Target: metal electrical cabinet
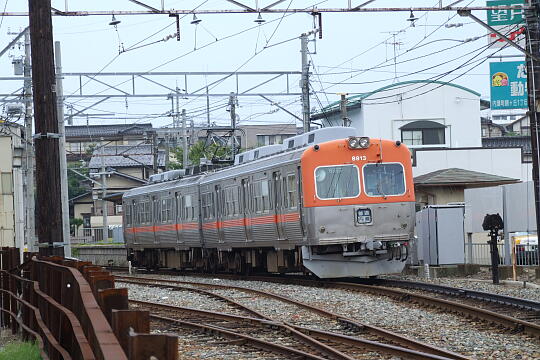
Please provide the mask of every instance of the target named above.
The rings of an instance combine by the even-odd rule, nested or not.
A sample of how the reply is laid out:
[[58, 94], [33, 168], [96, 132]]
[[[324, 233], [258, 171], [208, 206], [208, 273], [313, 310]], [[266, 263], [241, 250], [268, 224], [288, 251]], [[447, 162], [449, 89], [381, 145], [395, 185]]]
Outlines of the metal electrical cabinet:
[[423, 209], [416, 214], [416, 222], [418, 259], [430, 265], [463, 264], [465, 260], [464, 249], [464, 205], [432, 205]]

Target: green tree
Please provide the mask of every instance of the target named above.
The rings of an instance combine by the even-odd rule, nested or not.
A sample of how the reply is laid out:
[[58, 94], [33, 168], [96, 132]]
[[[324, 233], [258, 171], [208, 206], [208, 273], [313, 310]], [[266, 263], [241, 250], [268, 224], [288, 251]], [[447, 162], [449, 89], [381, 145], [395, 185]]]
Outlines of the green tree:
[[[192, 165], [200, 165], [200, 158], [206, 158], [210, 160], [221, 159], [225, 158], [231, 154], [231, 148], [228, 146], [222, 146], [215, 144], [206, 145], [204, 141], [200, 141], [190, 147], [188, 157]], [[183, 151], [182, 147], [178, 147], [170, 151], [175, 159], [169, 163], [169, 169], [178, 169], [182, 168], [183, 156]]]
[[73, 171], [69, 170], [69, 168], [73, 169], [82, 174], [88, 176], [89, 172], [88, 168], [84, 168], [72, 163], [68, 165], [68, 170], [67, 174], [68, 180], [68, 195], [69, 199], [70, 199], [83, 194], [88, 191], [90, 191], [90, 186], [86, 184], [86, 180], [84, 177], [77, 174]]

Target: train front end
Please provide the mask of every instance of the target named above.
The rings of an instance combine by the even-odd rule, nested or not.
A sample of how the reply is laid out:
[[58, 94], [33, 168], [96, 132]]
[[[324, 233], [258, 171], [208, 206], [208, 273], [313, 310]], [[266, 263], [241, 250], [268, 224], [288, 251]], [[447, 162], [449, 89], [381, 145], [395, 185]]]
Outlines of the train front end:
[[415, 201], [410, 150], [400, 142], [362, 137], [352, 137], [326, 142], [309, 147], [301, 157], [304, 214], [308, 227], [307, 231], [308, 245], [302, 247], [303, 265], [320, 278], [355, 277], [363, 277], [402, 272], [408, 255], [408, 243], [413, 238], [415, 215]]

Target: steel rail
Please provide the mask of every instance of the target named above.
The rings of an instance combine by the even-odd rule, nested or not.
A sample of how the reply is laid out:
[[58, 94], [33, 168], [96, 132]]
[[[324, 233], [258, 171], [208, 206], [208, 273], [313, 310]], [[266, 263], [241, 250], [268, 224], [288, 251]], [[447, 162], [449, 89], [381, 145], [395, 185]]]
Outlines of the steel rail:
[[[270, 320], [244, 317], [236, 315], [182, 307], [170, 305], [151, 303], [143, 301], [130, 300], [131, 303], [162, 308], [170, 310], [174, 310], [199, 314], [204, 316], [241, 322], [257, 323], [261, 326], [271, 326], [280, 328], [286, 331], [290, 331], [290, 327], [305, 334], [313, 335], [318, 338], [334, 342], [337, 342], [358, 348], [368, 348], [378, 352], [383, 352], [386, 354], [396, 355], [408, 359], [447, 359], [449, 358], [425, 353], [396, 346], [340, 334], [333, 333], [317, 329], [277, 322]], [[251, 342], [254, 340], [269, 343], [264, 340], [259, 339], [216, 326], [205, 324], [194, 323], [189, 321], [172, 319], [168, 318], [167, 321], [172, 321], [203, 329], [211, 329], [216, 332], [227, 331], [228, 335], [232, 335], [244, 338], [245, 336]], [[151, 313], [150, 317], [160, 320], [165, 318]], [[270, 343], [273, 346], [283, 347], [282, 345]]]
[[540, 302], [531, 300], [504, 295], [496, 294], [482, 291], [459, 288], [443, 285], [421, 282], [417, 282], [404, 280], [390, 279], [363, 279], [352, 281], [355, 283], [357, 282], [362, 284], [414, 289], [444, 294], [458, 297], [462, 297], [505, 305], [532, 311], [540, 312]]
[[377, 286], [337, 282], [333, 283], [333, 287], [347, 290], [367, 292], [369, 293], [388, 296], [403, 301], [408, 301], [420, 304], [426, 306], [435, 306], [440, 309], [448, 310], [452, 312], [493, 323], [499, 324], [513, 331], [526, 333], [535, 337], [540, 338], [540, 325], [481, 308], [469, 305], [425, 295], [410, 292], [398, 289]]
[[[139, 281], [139, 283], [150, 282], [160, 282], [168, 284], [186, 284], [213, 288], [230, 289], [252, 293], [262, 296], [269, 297], [291, 304], [295, 305], [335, 320], [361, 331], [366, 331], [376, 336], [392, 341], [401, 345], [427, 354], [431, 354], [453, 359], [469, 359], [466, 356], [419, 341], [411, 339], [407, 337], [379, 327], [362, 323], [357, 321], [331, 312], [318, 307], [294, 300], [287, 297], [270, 292], [257, 290], [238, 286], [202, 283], [174, 280], [147, 278], [128, 276], [115, 276], [116, 279], [121, 282], [126, 280], [131, 281]], [[270, 278], [275, 280], [277, 278]]]
[[[502, 314], [489, 310], [452, 301], [391, 288], [374, 285], [359, 284], [356, 282], [326, 281], [305, 279], [301, 277], [289, 276], [284, 277], [264, 276], [250, 276], [246, 277], [234, 275], [228, 278], [241, 279], [251, 281], [264, 281], [282, 283], [291, 283], [308, 286], [337, 288], [345, 290], [368, 292], [377, 295], [382, 295], [403, 301], [411, 301], [421, 305], [430, 307], [435, 306], [440, 309], [450, 310], [455, 313], [464, 315], [481, 320], [501, 325], [510, 330], [517, 332], [522, 332], [535, 337], [540, 338], [540, 325], [520, 319]], [[529, 300], [516, 298], [500, 295], [449, 287], [445, 287], [450, 291], [456, 294], [462, 290], [470, 294], [469, 299], [495, 302], [502, 303], [505, 301], [513, 304], [511, 306], [524, 308], [530, 310], [538, 308], [538, 303]], [[443, 286], [432, 285], [433, 292], [437, 288], [442, 291]], [[423, 286], [421, 282], [418, 286]]]
[[[279, 323], [266, 319], [261, 319], [245, 317], [240, 316], [183, 307], [140, 301], [130, 300], [130, 302], [150, 307], [156, 307], [164, 309], [177, 311], [183, 313], [196, 314], [200, 316], [239, 323], [248, 323], [266, 327], [271, 326], [279, 328], [283, 333], [291, 333], [290, 336], [294, 337], [300, 342], [323, 353], [325, 357], [323, 357], [290, 347], [276, 344], [237, 332], [222, 326], [215, 326], [208, 324], [195, 323], [190, 321], [169, 318], [169, 320], [177, 323], [196, 324], [198, 328], [205, 329], [211, 329], [215, 332], [224, 333], [245, 339], [251, 342], [255, 340], [264, 342], [268, 345], [277, 346], [283, 350], [287, 348], [290, 353], [296, 353], [296, 355], [308, 356], [308, 358], [321, 359], [321, 358], [342, 359], [352, 360], [353, 359], [323, 344], [284, 324]], [[151, 318], [156, 318], [160, 315], [150, 314]]]
[[[317, 348], [318, 350], [335, 359], [353, 360], [353, 359], [337, 350], [324, 344], [323, 344], [285, 324], [284, 325], [287, 331], [293, 334], [294, 337], [299, 338], [302, 342], [306, 343], [312, 347]], [[192, 291], [204, 294], [232, 304], [232, 305], [241, 309], [262, 319], [269, 321], [274, 321], [274, 320], [257, 311], [235, 301], [227, 297], [207, 291], [199, 289], [195, 289], [190, 287], [173, 286], [167, 285], [160, 285], [163, 287], [172, 288], [184, 291]], [[160, 286], [159, 284], [150, 284], [150, 286]], [[128, 282], [129, 283], [138, 283], [133, 281]]]

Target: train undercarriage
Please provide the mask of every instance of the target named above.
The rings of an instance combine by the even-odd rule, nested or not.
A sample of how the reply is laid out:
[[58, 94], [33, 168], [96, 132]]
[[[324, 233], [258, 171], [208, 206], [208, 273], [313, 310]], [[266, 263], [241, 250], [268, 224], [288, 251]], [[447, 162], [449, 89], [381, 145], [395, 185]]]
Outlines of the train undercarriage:
[[211, 273], [224, 272], [236, 274], [265, 273], [311, 273], [321, 278], [356, 277], [366, 277], [392, 273], [399, 273], [403, 270], [408, 252], [408, 243], [387, 243], [383, 248], [362, 250], [358, 247], [350, 246], [298, 246], [292, 249], [256, 248], [241, 248], [223, 250], [202, 248], [192, 248], [183, 250], [160, 248], [129, 249], [128, 259], [134, 267], [152, 269], [167, 268], [181, 270], [190, 270]]

